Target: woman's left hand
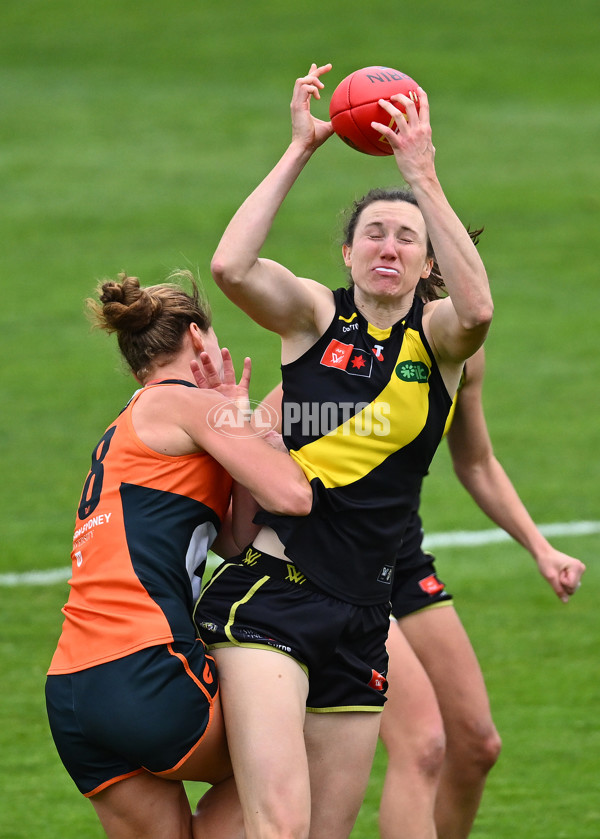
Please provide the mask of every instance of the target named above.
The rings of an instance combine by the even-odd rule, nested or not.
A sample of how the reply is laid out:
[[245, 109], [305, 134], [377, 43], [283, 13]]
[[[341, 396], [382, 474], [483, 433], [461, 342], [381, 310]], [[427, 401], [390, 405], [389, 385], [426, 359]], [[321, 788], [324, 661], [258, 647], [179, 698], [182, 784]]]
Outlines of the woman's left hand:
[[249, 400], [249, 387], [251, 375], [251, 359], [246, 356], [239, 383], [236, 383], [236, 375], [230, 352], [227, 348], [222, 348], [221, 353], [223, 363], [222, 374], [218, 371], [208, 353], [202, 351], [199, 361], [193, 359], [190, 363], [190, 368], [199, 389], [210, 389], [218, 391], [227, 399], [233, 402], [236, 406], [248, 419], [252, 415]]

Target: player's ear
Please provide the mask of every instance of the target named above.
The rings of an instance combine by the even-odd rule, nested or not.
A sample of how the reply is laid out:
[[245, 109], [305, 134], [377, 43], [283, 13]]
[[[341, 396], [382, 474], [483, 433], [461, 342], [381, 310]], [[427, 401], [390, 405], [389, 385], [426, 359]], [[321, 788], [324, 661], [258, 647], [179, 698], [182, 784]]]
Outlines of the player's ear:
[[198, 353], [204, 351], [204, 345], [202, 337], [202, 333], [200, 329], [196, 323], [190, 323], [188, 328], [194, 351]]
[[351, 254], [352, 250], [351, 246], [347, 244], [342, 244], [342, 253], [345, 265], [349, 268], [351, 267]]
[[433, 268], [433, 262], [434, 262], [432, 258], [428, 258], [425, 263], [425, 265], [421, 273], [421, 278], [425, 278], [429, 277]]

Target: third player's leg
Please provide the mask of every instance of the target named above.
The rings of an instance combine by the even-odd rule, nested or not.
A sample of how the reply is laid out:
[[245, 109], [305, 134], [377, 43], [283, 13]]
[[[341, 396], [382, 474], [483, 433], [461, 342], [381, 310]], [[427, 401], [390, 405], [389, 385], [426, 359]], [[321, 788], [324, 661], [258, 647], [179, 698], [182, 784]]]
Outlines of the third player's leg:
[[492, 719], [489, 701], [481, 669], [467, 634], [454, 608], [449, 605], [421, 611], [400, 620], [400, 626], [423, 665], [433, 685], [441, 711], [446, 735], [446, 757], [440, 781], [436, 806], [436, 821], [439, 839], [466, 839], [470, 832], [481, 798], [488, 773], [498, 758], [501, 742]]
[[381, 737], [387, 751], [388, 761], [380, 805], [379, 822], [382, 839], [436, 839], [434, 815], [436, 794], [444, 757], [444, 735], [442, 719], [432, 685], [423, 667], [396, 622], [391, 620], [387, 644], [389, 658], [387, 702], [384, 707], [381, 723]]

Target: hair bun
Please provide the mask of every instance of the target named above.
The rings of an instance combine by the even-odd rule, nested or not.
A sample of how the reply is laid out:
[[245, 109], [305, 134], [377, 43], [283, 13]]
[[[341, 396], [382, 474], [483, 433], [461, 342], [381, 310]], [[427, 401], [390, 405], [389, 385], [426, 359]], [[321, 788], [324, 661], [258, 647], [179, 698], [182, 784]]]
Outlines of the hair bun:
[[103, 313], [106, 324], [111, 331], [128, 332], [138, 332], [149, 326], [162, 310], [161, 300], [152, 296], [149, 291], [140, 287], [140, 280], [136, 277], [130, 277], [125, 274], [119, 274], [119, 282], [109, 281], [104, 283], [101, 289], [100, 300], [103, 305]]

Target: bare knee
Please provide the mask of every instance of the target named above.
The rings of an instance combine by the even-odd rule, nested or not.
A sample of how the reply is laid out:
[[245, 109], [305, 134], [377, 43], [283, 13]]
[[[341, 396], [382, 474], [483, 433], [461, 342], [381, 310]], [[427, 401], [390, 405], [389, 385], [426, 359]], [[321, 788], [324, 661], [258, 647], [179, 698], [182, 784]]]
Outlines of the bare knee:
[[498, 760], [501, 750], [502, 744], [500, 736], [492, 721], [489, 720], [485, 722], [472, 721], [462, 726], [460, 732], [449, 740], [447, 755], [449, 761], [459, 762], [465, 766], [465, 772], [470, 767], [480, 774], [485, 775], [491, 770]]
[[311, 828], [310, 819], [310, 807], [299, 808], [288, 799], [283, 798], [278, 806], [274, 805], [267, 807], [255, 807], [252, 812], [247, 813], [247, 817], [244, 821], [245, 831], [243, 835], [248, 839], [308, 839]]
[[212, 837], [226, 837], [230, 839], [245, 839], [243, 815], [234, 779], [231, 778], [209, 788], [198, 802], [192, 821], [192, 834], [194, 838], [210, 839]]
[[405, 772], [410, 765], [422, 776], [429, 778], [437, 778], [441, 771], [445, 756], [446, 748], [446, 739], [443, 729], [439, 726], [432, 725], [407, 734], [398, 727], [388, 726], [382, 726], [381, 737], [387, 752], [389, 766]]
[[480, 737], [477, 760], [479, 764], [486, 773], [490, 771], [496, 763], [500, 754], [502, 746], [502, 742], [499, 734], [494, 725], [490, 729]]
[[424, 736], [417, 745], [414, 757], [414, 761], [420, 773], [426, 777], [437, 778], [441, 771], [445, 756], [446, 748], [446, 738], [442, 730], [430, 733], [430, 736]]

